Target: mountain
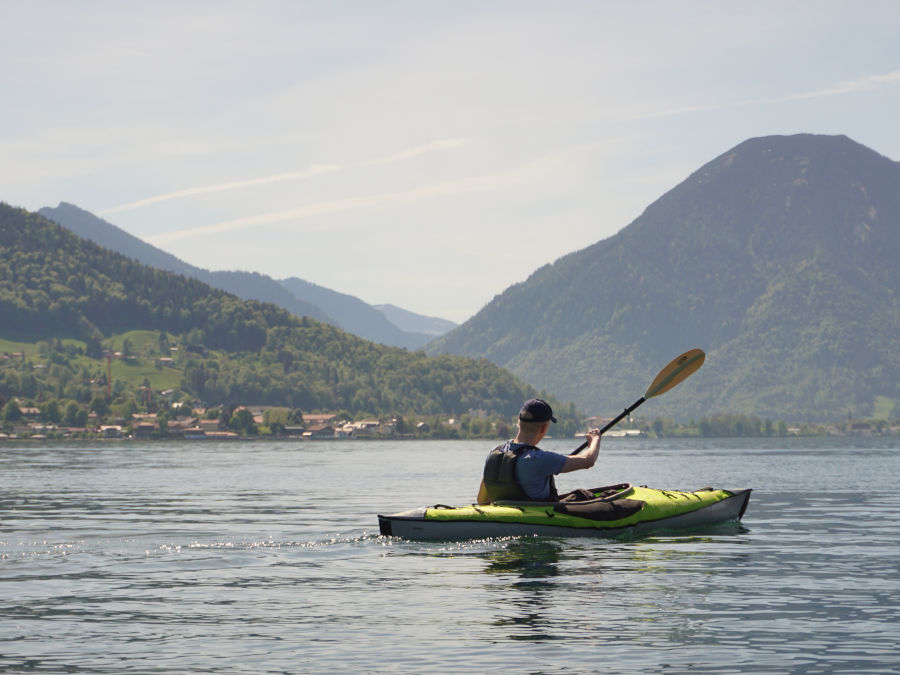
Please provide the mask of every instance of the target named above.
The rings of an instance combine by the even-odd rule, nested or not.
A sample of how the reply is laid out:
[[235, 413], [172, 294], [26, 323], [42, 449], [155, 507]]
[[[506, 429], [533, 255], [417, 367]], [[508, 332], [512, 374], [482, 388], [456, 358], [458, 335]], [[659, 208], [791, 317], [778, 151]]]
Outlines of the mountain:
[[[309, 410], [346, 410], [353, 414], [462, 414], [473, 408], [510, 418], [535, 390], [488, 361], [454, 356], [427, 357], [424, 353], [376, 344], [307, 317], [299, 318], [274, 304], [243, 300], [192, 278], [150, 267], [83, 238], [41, 216], [0, 203], [0, 339], [40, 344], [38, 364], [7, 357], [0, 360], [0, 393], [6, 400], [16, 396], [37, 400], [65, 398], [88, 402], [101, 375], [98, 359], [124, 342], [123, 333], [153, 332], [153, 360], [176, 354], [183, 376], [180, 387], [189, 397], [212, 403], [276, 405]], [[140, 387], [128, 390], [123, 379], [110, 384], [115, 399], [140, 405], [143, 394]], [[143, 371], [151, 385], [163, 367], [158, 364]], [[179, 349], [171, 353], [169, 340], [174, 337]]]
[[424, 316], [414, 313], [391, 304], [383, 304], [373, 306], [386, 316], [389, 321], [404, 331], [423, 334], [435, 337], [441, 336], [456, 327], [456, 323], [441, 318]]
[[137, 238], [118, 227], [74, 205], [62, 202], [56, 208], [44, 207], [38, 213], [70, 230], [79, 236], [150, 266], [191, 277], [245, 299], [273, 303], [298, 316], [307, 316], [336, 326], [365, 339], [387, 345], [417, 349], [435, 337], [433, 332], [401, 329], [386, 319], [383, 313], [353, 296], [338, 293], [298, 279], [292, 279], [279, 282], [266, 275], [242, 271], [208, 271], [191, 265]]
[[586, 413], [611, 414], [642, 392], [658, 369], [683, 350], [699, 346], [708, 353], [704, 368], [672, 394], [655, 400], [645, 414], [696, 417], [725, 411], [779, 419], [818, 421], [900, 409], [900, 165], [843, 136], [804, 135], [752, 138], [714, 159], [649, 206], [643, 214], [616, 235], [551, 263], [495, 298], [474, 317], [429, 346], [429, 352], [488, 357], [534, 385], [575, 401]]
[[325, 307], [333, 319], [332, 323], [350, 332], [375, 342], [414, 349], [420, 348], [435, 336], [422, 332], [406, 331], [391, 322], [387, 316], [376, 308], [351, 295], [341, 293], [316, 285], [298, 278], [288, 278], [280, 281], [281, 285], [295, 297], [320, 307]]

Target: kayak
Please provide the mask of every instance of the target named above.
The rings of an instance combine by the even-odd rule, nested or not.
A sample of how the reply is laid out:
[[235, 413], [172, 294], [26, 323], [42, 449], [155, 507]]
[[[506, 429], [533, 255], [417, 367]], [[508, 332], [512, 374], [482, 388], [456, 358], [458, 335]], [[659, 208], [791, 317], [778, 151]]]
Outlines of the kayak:
[[500, 501], [485, 505], [452, 506], [436, 505], [388, 515], [378, 515], [380, 534], [414, 540], [458, 540], [516, 536], [597, 537], [639, 536], [652, 532], [700, 528], [741, 519], [748, 505], [751, 489], [729, 490], [706, 488], [690, 492], [658, 489], [628, 483], [572, 492], [555, 502], [522, 502]]

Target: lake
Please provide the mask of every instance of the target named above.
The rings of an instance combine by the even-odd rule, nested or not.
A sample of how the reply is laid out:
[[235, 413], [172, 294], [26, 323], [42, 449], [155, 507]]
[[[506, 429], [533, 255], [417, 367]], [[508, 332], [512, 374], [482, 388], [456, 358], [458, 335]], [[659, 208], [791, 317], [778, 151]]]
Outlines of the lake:
[[[900, 673], [900, 496], [893, 482], [900, 473], [900, 438], [782, 439], [604, 439], [595, 468], [558, 477], [560, 490], [624, 482], [676, 489], [754, 487], [744, 522], [701, 532], [626, 540], [532, 538], [450, 543], [408, 542], [379, 536], [376, 515], [437, 503], [472, 503], [484, 458], [493, 443], [468, 441], [111, 443], [58, 445], [8, 441], [0, 446], [0, 672], [71, 673], [316, 673], [328, 672], [485, 673]], [[567, 453], [579, 440], [548, 440], [541, 446]]]

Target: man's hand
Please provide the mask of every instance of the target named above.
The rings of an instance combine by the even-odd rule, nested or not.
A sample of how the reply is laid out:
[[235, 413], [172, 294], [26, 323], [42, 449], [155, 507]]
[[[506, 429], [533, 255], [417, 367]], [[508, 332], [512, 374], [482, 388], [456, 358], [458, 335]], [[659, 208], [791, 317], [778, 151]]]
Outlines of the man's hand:
[[586, 435], [588, 442], [588, 446], [577, 454], [568, 456], [561, 473], [565, 473], [577, 470], [591, 468], [595, 463], [599, 453], [599, 448], [601, 435], [599, 429], [592, 429]]

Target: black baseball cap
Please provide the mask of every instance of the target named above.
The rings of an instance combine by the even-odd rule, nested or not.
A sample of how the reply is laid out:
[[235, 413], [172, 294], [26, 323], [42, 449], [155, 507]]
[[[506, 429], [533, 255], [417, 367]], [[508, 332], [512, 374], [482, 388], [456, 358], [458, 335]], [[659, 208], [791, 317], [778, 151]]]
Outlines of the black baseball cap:
[[523, 404], [518, 416], [519, 420], [530, 422], [542, 422], [551, 421], [555, 424], [557, 421], [553, 414], [551, 406], [545, 400], [534, 398], [536, 399], [530, 399]]

